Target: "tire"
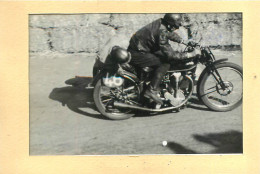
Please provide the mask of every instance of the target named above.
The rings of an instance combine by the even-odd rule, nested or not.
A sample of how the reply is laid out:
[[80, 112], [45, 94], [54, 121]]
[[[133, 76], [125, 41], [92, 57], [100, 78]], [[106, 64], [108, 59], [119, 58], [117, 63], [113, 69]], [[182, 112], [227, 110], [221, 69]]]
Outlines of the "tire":
[[118, 109], [116, 113], [114, 112], [108, 112], [104, 103], [102, 103], [101, 98], [101, 91], [103, 87], [108, 88], [103, 85], [102, 85], [101, 81], [103, 80], [99, 79], [94, 88], [94, 91], [93, 95], [95, 104], [99, 112], [104, 116], [110, 119], [115, 120], [122, 120], [130, 118], [130, 117], [134, 116], [134, 113], [131, 112], [131, 110], [120, 110]]
[[[237, 107], [242, 103], [243, 89], [243, 73], [242, 68], [238, 65], [228, 62], [224, 62], [226, 63], [222, 63], [215, 65], [216, 70], [218, 71], [226, 87], [224, 91], [219, 84], [215, 81], [213, 76], [210, 71], [205, 71], [202, 75], [198, 82], [197, 91], [199, 99], [209, 108], [212, 110], [222, 112], [228, 111], [232, 110]], [[235, 100], [230, 100], [231, 97], [238, 98]], [[236, 83], [235, 85], [233, 84]], [[217, 97], [214, 96], [216, 95]]]

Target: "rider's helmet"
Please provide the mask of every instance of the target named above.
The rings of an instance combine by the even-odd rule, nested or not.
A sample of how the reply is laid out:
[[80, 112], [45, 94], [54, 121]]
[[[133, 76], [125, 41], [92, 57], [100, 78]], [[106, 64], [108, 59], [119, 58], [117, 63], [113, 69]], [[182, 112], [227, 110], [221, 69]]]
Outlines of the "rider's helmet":
[[111, 51], [111, 57], [113, 61], [121, 64], [129, 62], [131, 58], [130, 53], [125, 49], [118, 46], [114, 46]]
[[182, 14], [178, 13], [166, 13], [163, 18], [163, 21], [166, 25], [168, 29], [173, 29], [171, 28], [179, 29], [179, 28], [182, 24]]

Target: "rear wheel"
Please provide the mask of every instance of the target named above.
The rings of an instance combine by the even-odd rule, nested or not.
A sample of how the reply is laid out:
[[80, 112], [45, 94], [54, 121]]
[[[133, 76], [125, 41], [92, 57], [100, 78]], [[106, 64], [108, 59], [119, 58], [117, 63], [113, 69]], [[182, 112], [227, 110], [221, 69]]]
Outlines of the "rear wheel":
[[215, 111], [228, 111], [233, 109], [237, 107], [242, 103], [243, 89], [242, 90], [243, 85], [243, 81], [242, 68], [238, 65], [228, 62], [215, 65], [216, 71], [209, 71], [204, 74], [199, 84], [197, 92], [199, 97], [206, 106], [211, 109]]
[[113, 105], [114, 101], [125, 102], [127, 101], [130, 102], [138, 101], [139, 97], [139, 93], [138, 88], [132, 85], [126, 84], [126, 82], [120, 87], [115, 88], [111, 88], [106, 86], [102, 83], [102, 79], [100, 79], [95, 86], [93, 95], [95, 104], [100, 113], [106, 117], [111, 119], [114, 120], [120, 120], [127, 119], [135, 115], [132, 113], [130, 109], [119, 109], [114, 107]]

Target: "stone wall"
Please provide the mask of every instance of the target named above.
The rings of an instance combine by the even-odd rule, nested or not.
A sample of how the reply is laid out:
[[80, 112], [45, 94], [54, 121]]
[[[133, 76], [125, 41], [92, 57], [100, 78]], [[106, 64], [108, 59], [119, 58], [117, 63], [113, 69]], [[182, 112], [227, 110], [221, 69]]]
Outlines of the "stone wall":
[[[33, 53], [56, 52], [63, 53], [97, 53], [100, 51], [107, 40], [119, 32], [126, 34], [129, 38], [137, 30], [150, 22], [163, 16], [163, 14], [73, 14], [69, 15], [30, 15], [29, 21], [30, 45], [30, 52]], [[203, 14], [200, 13], [196, 14], [187, 14], [188, 18], [193, 25], [193, 31], [199, 31], [200, 35], [202, 35], [202, 43], [212, 46], [226, 46], [235, 45], [240, 46], [242, 43], [242, 17], [241, 13], [213, 13]]]

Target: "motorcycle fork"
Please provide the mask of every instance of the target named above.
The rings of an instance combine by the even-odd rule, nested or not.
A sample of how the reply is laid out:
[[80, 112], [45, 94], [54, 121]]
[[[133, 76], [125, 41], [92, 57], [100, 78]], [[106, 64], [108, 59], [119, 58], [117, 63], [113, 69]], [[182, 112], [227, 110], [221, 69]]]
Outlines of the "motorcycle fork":
[[211, 73], [216, 81], [220, 86], [222, 89], [223, 90], [227, 89], [226, 88], [226, 87], [223, 80], [222, 79], [222, 78], [215, 66], [216, 65], [210, 65], [211, 69], [210, 73]]

